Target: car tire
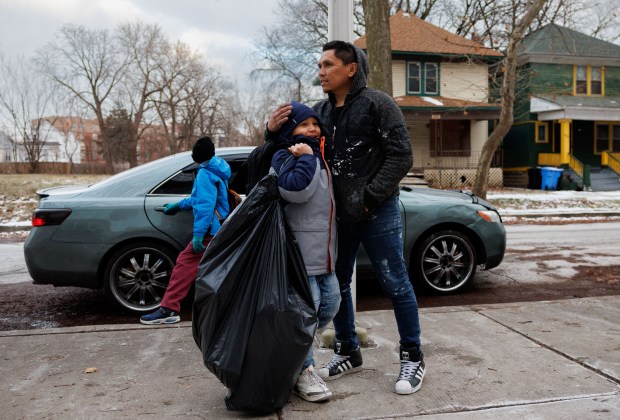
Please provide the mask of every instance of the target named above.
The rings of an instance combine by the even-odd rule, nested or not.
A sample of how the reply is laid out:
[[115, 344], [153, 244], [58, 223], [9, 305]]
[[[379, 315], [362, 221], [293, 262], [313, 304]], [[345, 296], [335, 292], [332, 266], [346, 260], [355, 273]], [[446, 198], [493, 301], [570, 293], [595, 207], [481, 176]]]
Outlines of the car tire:
[[167, 247], [158, 244], [140, 243], [134, 243], [125, 246], [116, 251], [108, 261], [104, 276], [104, 288], [106, 292], [116, 305], [122, 309], [137, 313], [150, 312], [158, 308], [166, 290], [172, 270], [175, 264], [176, 254]]
[[467, 236], [460, 232], [453, 230], [445, 230], [433, 233], [424, 239], [414, 256], [411, 263], [411, 270], [414, 284], [419, 286], [426, 291], [435, 294], [451, 294], [464, 291], [471, 286], [477, 266], [475, 249]]

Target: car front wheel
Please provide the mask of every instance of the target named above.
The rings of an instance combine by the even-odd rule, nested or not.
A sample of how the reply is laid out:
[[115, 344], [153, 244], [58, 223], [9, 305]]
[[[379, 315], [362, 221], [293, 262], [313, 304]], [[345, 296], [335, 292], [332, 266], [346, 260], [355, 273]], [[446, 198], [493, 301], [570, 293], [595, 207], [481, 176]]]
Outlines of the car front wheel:
[[469, 239], [463, 234], [457, 231], [447, 230], [433, 233], [425, 239], [417, 251], [412, 262], [412, 270], [414, 283], [421, 285], [425, 290], [438, 294], [448, 294], [462, 291], [471, 286], [476, 269], [476, 257], [474, 249]]
[[124, 309], [140, 313], [152, 311], [158, 307], [167, 287], [174, 264], [174, 256], [172, 251], [163, 246], [144, 243], [126, 245], [113, 255], [106, 266], [104, 286], [106, 292], [118, 306]]

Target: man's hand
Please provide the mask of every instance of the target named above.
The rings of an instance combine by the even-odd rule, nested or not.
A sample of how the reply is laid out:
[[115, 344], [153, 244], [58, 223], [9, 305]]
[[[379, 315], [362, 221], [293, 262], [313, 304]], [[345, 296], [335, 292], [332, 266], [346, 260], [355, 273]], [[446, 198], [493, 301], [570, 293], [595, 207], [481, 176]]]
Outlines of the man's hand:
[[272, 114], [267, 124], [267, 129], [271, 132], [275, 132], [279, 131], [283, 124], [287, 121], [290, 114], [292, 110], [292, 106], [290, 103], [286, 103], [279, 106]]
[[203, 243], [203, 236], [194, 236], [192, 242], [192, 246], [194, 250], [194, 253], [198, 254], [204, 252], [206, 248]]
[[312, 148], [308, 145], [304, 143], [298, 143], [294, 145], [289, 147], [288, 150], [297, 158], [301, 156], [303, 154], [308, 154], [312, 155], [313, 153]]

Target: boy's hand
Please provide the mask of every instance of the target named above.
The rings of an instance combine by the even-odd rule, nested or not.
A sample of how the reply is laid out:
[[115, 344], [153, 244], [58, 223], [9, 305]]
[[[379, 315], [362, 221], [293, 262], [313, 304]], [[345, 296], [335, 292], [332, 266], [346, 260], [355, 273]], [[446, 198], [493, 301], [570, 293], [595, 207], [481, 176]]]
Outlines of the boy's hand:
[[194, 250], [194, 253], [198, 254], [204, 251], [205, 251], [206, 248], [203, 243], [203, 236], [194, 236], [192, 242], [192, 246]]
[[313, 153], [312, 148], [308, 145], [304, 143], [298, 143], [294, 145], [289, 147], [288, 150], [297, 158], [301, 156], [303, 154], [308, 154], [312, 155]]
[[165, 204], [164, 207], [163, 213], [166, 215], [173, 215], [180, 211], [180, 207], [178, 203], [173, 203], [171, 204]]
[[271, 132], [275, 132], [279, 131], [283, 124], [287, 121], [290, 114], [292, 110], [292, 106], [289, 102], [281, 105], [274, 111], [269, 120], [267, 124], [267, 129]]

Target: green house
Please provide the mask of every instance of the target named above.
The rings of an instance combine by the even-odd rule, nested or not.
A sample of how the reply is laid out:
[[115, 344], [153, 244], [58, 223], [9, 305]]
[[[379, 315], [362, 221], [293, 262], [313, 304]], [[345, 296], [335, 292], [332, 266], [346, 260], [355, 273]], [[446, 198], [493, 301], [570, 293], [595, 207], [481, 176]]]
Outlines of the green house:
[[531, 182], [532, 169], [541, 166], [564, 168], [576, 183], [595, 190], [620, 189], [620, 46], [554, 24], [550, 24], [528, 35], [520, 46], [518, 61], [519, 70], [515, 95], [514, 124], [503, 140], [505, 184], [522, 187]]

